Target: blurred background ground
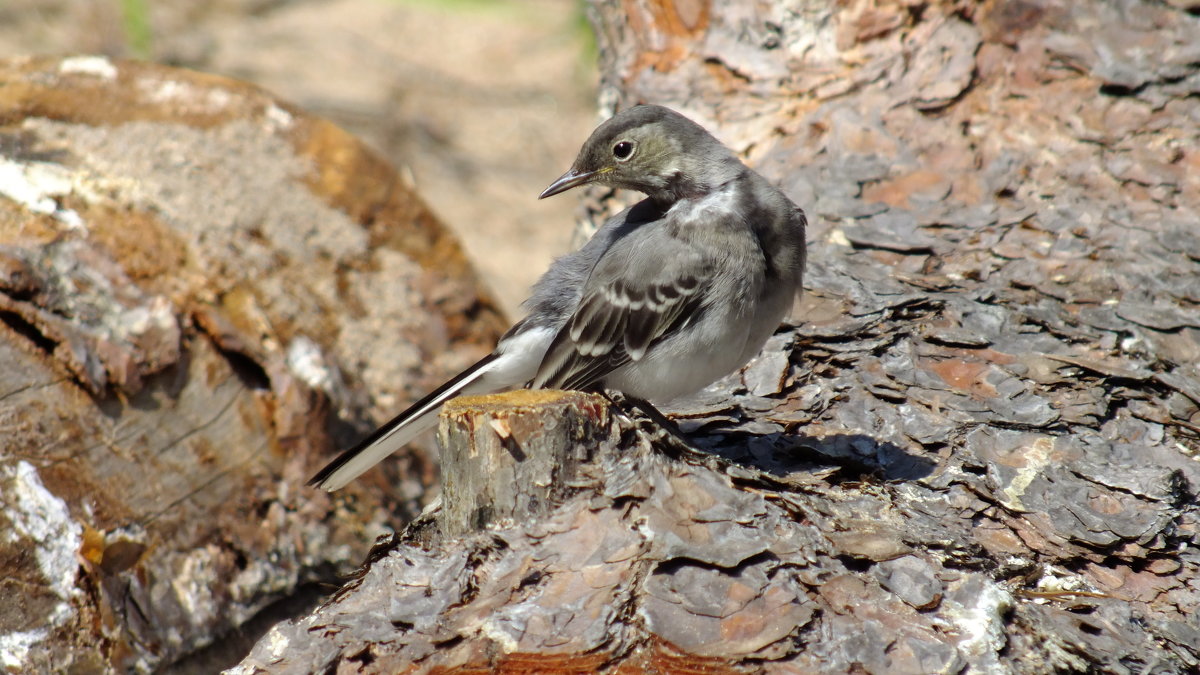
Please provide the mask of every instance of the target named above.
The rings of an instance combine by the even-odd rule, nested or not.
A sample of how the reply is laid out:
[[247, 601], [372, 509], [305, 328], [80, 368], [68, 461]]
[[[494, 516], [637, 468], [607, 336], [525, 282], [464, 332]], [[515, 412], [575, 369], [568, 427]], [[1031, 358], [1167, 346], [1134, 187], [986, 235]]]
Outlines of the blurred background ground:
[[461, 238], [480, 273], [513, 319], [530, 286], [554, 257], [568, 251], [578, 202], [569, 196], [538, 202], [535, 195], [565, 170], [596, 121], [594, 98], [596, 67], [582, 0], [95, 0], [9, 0], [0, 4], [0, 55], [91, 53], [123, 58], [139, 58], [220, 74], [255, 83], [315, 114], [330, 118], [380, 151], [415, 184], [419, 193]]

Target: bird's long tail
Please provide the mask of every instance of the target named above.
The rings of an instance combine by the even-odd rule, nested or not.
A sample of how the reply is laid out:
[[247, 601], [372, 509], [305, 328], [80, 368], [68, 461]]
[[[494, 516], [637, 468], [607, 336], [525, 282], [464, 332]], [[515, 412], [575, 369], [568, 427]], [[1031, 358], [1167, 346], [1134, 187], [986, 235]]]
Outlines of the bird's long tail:
[[411, 441], [419, 434], [434, 425], [441, 405], [448, 400], [459, 395], [484, 392], [511, 385], [511, 383], [492, 383], [487, 376], [498, 356], [494, 353], [488, 355], [423, 398], [382, 426], [357, 445], [345, 451], [314, 476], [307, 484], [331, 491], [339, 489], [379, 462]]

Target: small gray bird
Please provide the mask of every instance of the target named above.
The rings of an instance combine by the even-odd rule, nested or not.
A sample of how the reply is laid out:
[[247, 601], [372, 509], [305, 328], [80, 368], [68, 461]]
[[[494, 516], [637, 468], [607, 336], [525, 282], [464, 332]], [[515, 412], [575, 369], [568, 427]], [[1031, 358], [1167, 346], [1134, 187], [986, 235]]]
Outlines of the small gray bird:
[[327, 490], [337, 490], [435, 424], [441, 405], [454, 396], [498, 391], [524, 385], [536, 388], [609, 389], [657, 404], [697, 391], [748, 362], [778, 326], [801, 289], [805, 257], [805, 217], [804, 212], [692, 120], [661, 106], [641, 105], [623, 111], [598, 127], [584, 144], [573, 166], [538, 197], [542, 199], [591, 182], [643, 192], [647, 198], [608, 220], [580, 250], [555, 261], [524, 304], [528, 314], [502, 337], [495, 350], [336, 458], [309, 482]]

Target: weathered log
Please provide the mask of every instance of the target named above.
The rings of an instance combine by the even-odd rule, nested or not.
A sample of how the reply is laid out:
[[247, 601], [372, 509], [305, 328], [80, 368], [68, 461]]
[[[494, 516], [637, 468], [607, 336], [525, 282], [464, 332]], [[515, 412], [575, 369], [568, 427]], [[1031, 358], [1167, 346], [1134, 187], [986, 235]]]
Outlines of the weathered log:
[[291, 595], [314, 598], [313, 589], [352, 568], [366, 544], [392, 519], [418, 513], [435, 474], [429, 457], [415, 449], [336, 500], [301, 488], [327, 454], [432, 380], [491, 346], [502, 322], [454, 241], [390, 167], [348, 134], [244, 83], [152, 65], [76, 57], [9, 60], [0, 66], [0, 513], [0, 665], [20, 672], [118, 672], [160, 669], [242, 625], [264, 608]]

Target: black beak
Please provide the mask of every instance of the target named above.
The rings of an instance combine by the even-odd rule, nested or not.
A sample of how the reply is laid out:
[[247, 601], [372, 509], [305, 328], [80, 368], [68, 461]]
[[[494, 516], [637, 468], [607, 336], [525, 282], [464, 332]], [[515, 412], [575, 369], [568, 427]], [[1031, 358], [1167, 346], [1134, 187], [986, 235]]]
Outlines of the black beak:
[[538, 199], [543, 199], [560, 193], [575, 187], [589, 182], [595, 178], [599, 172], [595, 171], [587, 172], [577, 172], [573, 167], [557, 179], [539, 195]]

